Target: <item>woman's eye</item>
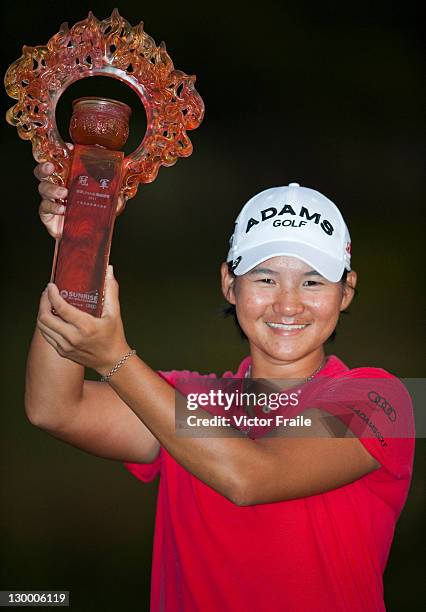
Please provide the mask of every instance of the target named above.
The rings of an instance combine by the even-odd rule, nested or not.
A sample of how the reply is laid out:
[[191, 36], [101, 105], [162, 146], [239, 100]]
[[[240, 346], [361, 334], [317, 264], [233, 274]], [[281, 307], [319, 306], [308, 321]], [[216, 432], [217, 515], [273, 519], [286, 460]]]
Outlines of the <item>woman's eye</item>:
[[275, 281], [271, 278], [260, 278], [258, 282], [266, 284], [273, 284], [274, 282]]

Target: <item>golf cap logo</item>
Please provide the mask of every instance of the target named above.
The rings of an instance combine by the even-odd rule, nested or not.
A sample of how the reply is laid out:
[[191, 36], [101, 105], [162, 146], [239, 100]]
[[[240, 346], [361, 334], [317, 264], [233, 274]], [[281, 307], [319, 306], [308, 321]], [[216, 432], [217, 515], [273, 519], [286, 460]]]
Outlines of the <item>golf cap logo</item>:
[[334, 231], [333, 225], [326, 219], [321, 220], [321, 213], [317, 212], [311, 213], [305, 206], [301, 206], [299, 213], [297, 213], [291, 204], [286, 204], [279, 210], [275, 207], [269, 207], [260, 211], [260, 220], [252, 217], [248, 220], [245, 232], [247, 235], [253, 227], [271, 219], [275, 217], [279, 217], [284, 215], [289, 216], [296, 217], [298, 216], [301, 220], [286, 217], [284, 220], [274, 220], [273, 227], [285, 226], [298, 227], [304, 226], [309, 222], [313, 222], [321, 227], [321, 228], [327, 235], [331, 236]]

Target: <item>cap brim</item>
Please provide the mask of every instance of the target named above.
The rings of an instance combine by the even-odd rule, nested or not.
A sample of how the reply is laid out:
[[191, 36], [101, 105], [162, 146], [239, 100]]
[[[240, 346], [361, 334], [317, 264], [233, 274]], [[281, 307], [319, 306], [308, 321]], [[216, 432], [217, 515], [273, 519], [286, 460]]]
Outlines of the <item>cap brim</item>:
[[283, 241], [275, 241], [266, 243], [247, 250], [236, 253], [236, 255], [241, 257], [241, 261], [233, 271], [235, 275], [239, 276], [245, 274], [259, 264], [273, 257], [280, 256], [290, 256], [298, 258], [310, 266], [331, 282], [337, 282], [341, 280], [345, 266], [345, 262], [332, 257], [326, 253], [311, 246], [299, 242]]

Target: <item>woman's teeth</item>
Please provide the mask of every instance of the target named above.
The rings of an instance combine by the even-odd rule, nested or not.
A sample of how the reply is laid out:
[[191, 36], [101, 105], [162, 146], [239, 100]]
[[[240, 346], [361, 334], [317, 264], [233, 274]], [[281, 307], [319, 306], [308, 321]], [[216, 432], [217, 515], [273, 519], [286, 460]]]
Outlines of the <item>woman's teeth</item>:
[[290, 331], [298, 329], [303, 329], [308, 326], [306, 325], [308, 324], [299, 325], [291, 324], [287, 324], [275, 323], [267, 322], [267, 326], [278, 329], [288, 330]]

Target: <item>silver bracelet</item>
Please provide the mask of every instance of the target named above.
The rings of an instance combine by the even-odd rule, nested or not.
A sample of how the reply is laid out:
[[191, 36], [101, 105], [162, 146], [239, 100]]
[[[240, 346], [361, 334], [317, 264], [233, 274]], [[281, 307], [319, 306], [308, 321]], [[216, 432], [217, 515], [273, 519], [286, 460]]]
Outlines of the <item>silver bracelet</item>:
[[108, 373], [101, 378], [101, 382], [108, 382], [113, 375], [118, 371], [131, 356], [136, 354], [136, 350], [132, 348], [132, 350], [125, 354]]

